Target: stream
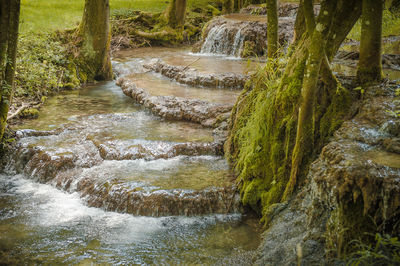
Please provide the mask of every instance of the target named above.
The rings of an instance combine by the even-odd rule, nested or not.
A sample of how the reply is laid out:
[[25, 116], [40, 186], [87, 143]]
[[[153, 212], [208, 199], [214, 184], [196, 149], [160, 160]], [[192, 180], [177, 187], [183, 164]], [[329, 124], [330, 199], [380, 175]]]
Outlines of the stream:
[[[251, 72], [260, 62], [256, 60], [244, 60], [239, 58], [246, 40], [259, 41], [251, 39], [257, 30], [265, 34], [263, 17], [241, 14], [217, 18], [207, 38], [199, 49], [203, 53], [192, 53], [190, 48], [143, 48], [120, 51], [114, 54], [113, 69], [119, 76], [119, 81], [99, 82], [77, 90], [64, 92], [49, 98], [42, 108], [38, 119], [25, 121], [16, 127], [18, 139], [15, 150], [7, 156], [9, 163], [0, 175], [0, 262], [12, 264], [70, 264], [89, 265], [93, 263], [106, 265], [147, 264], [175, 265], [180, 264], [251, 264], [253, 255], [261, 242], [259, 220], [243, 210], [234, 180], [234, 176], [222, 154], [222, 147], [227, 128], [229, 113]], [[281, 29], [282, 41], [290, 39], [289, 29], [294, 19], [284, 17]], [[354, 74], [355, 69], [354, 64], [333, 64], [334, 72]], [[391, 79], [400, 79], [399, 70], [384, 70]], [[376, 158], [387, 161], [385, 153]], [[397, 157], [393, 164], [398, 167]], [[397, 45], [394, 53], [399, 54]]]
[[[47, 100], [38, 119], [26, 121], [17, 127], [19, 139], [15, 153], [10, 155], [10, 162], [0, 179], [0, 255], [11, 263], [46, 264], [194, 264], [249, 263], [251, 255], [260, 243], [258, 221], [241, 213], [228, 165], [224, 158], [207, 148], [213, 141], [213, 130], [194, 123], [162, 119], [125, 96], [115, 82], [111, 81], [87, 86], [79, 90], [62, 93]], [[179, 84], [156, 73], [146, 71], [142, 66], [155, 58], [160, 58], [171, 64], [186, 66], [200, 57], [191, 53], [186, 49], [145, 48], [117, 53], [113, 66], [122, 75], [128, 76], [155, 95], [171, 95], [214, 102], [233, 104], [240, 90], [197, 88]], [[205, 72], [229, 72], [242, 73], [247, 67], [247, 62], [236, 59], [202, 57], [193, 66]]]

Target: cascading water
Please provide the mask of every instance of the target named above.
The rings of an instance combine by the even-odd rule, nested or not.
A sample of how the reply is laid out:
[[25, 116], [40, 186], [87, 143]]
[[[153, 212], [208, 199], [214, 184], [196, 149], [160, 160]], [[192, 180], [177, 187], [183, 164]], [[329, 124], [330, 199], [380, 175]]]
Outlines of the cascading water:
[[[259, 236], [255, 228], [243, 222], [238, 199], [226, 161], [218, 153], [218, 143], [214, 141], [212, 130], [191, 123], [165, 120], [153, 115], [125, 96], [114, 81], [92, 85], [78, 91], [73, 91], [50, 98], [42, 109], [38, 120], [27, 121], [17, 132], [18, 142], [15, 149], [7, 158], [9, 165], [0, 176], [0, 262], [7, 264], [171, 264], [233, 264], [229, 259], [251, 261], [250, 256], [259, 243]], [[148, 58], [141, 58], [114, 64], [121, 74], [145, 71], [139, 64]], [[184, 91], [198, 88], [171, 86], [166, 88], [167, 92], [196, 97], [198, 92]], [[158, 74], [142, 86], [151, 86], [161, 82]], [[217, 89], [210, 97], [221, 98], [227, 92]], [[193, 63], [194, 56], [185, 60]], [[180, 58], [176, 53], [172, 58]]]
[[[213, 27], [209, 32], [203, 44], [201, 49], [201, 53], [206, 54], [216, 54], [227, 55], [236, 57], [240, 57], [241, 52], [243, 48], [245, 36], [241, 34], [242, 32], [242, 27], [238, 29], [236, 28], [232, 28], [227, 24], [223, 24], [218, 26]], [[232, 35], [234, 38], [232, 43]]]
[[[230, 15], [220, 16], [215, 18], [207, 24], [206, 28], [203, 30], [204, 34], [201, 45], [195, 48], [193, 52], [199, 52], [203, 54], [225, 55], [226, 56], [241, 57], [247, 41], [249, 43], [249, 47], [251, 47], [251, 53], [258, 56], [262, 56], [265, 55], [267, 48], [267, 25], [266, 16], [262, 16], [246, 14], [228, 14]], [[278, 31], [280, 44], [285, 46], [292, 39], [292, 35], [294, 22], [294, 18], [290, 17], [281, 17], [279, 20], [279, 26]]]

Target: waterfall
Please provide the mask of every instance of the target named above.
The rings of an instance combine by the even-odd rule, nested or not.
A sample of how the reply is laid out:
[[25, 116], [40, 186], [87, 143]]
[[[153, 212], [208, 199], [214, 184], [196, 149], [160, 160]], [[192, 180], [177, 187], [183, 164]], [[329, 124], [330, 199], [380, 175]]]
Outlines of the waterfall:
[[211, 28], [202, 46], [200, 52], [204, 54], [219, 54], [240, 57], [241, 52], [243, 48], [245, 36], [242, 33], [243, 26], [239, 28], [235, 27], [230, 27], [226, 23], [221, 25], [217, 25]]

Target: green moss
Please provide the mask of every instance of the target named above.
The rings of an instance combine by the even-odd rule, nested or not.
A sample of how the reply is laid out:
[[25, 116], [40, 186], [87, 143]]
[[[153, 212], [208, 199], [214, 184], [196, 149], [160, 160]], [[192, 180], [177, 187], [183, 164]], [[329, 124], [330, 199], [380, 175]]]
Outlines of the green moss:
[[[295, 144], [297, 125], [297, 112], [300, 99], [306, 61], [304, 60], [298, 63], [291, 75], [282, 75], [283, 66], [279, 64], [279, 60], [271, 60], [253, 76], [245, 91], [240, 96], [233, 110], [229, 127], [230, 131], [225, 147], [226, 157], [235, 168], [240, 186], [240, 191], [243, 204], [248, 205], [262, 215], [265, 223], [269, 221], [268, 215], [270, 206], [282, 201], [282, 197], [288, 183], [291, 165], [292, 153]], [[315, 122], [317, 129], [316, 139], [317, 147], [321, 147], [320, 143], [324, 143], [341, 124], [351, 104], [351, 98], [346, 90], [340, 88], [332, 97], [322, 113]], [[313, 158], [312, 154], [305, 159], [300, 172], [300, 176], [305, 177], [307, 167]]]
[[206, 6], [207, 11], [211, 13], [212, 16], [217, 16], [221, 14], [221, 11], [210, 4]]
[[29, 119], [37, 118], [39, 115], [39, 110], [35, 108], [28, 108], [22, 111], [20, 116], [24, 118], [31, 118]]
[[350, 109], [353, 102], [353, 99], [351, 95], [348, 90], [340, 86], [339, 86], [336, 91], [332, 96], [331, 103], [326, 111], [322, 117], [320, 121], [320, 126], [319, 131], [320, 137], [324, 142], [328, 141], [328, 138], [340, 127], [343, 122], [344, 117], [346, 117], [349, 109]]

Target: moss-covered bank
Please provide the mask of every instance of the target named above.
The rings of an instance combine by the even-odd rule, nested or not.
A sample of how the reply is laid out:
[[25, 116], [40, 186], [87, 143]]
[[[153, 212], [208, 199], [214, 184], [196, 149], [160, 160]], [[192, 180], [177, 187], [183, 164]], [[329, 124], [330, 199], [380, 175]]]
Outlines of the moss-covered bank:
[[[282, 65], [271, 61], [254, 75], [237, 102], [232, 112], [230, 127], [230, 134], [225, 146], [226, 153], [229, 161], [234, 165], [238, 175], [238, 180], [243, 203], [250, 206], [264, 216], [264, 222], [268, 223], [268, 213], [273, 209], [273, 205], [282, 201], [282, 197], [288, 183], [290, 174], [290, 165], [296, 136], [297, 120], [295, 113], [298, 105], [304, 72], [305, 62], [300, 63], [292, 76], [288, 77], [283, 76]], [[317, 147], [313, 153], [308, 156], [304, 163], [309, 164], [336, 129], [339, 128], [344, 119], [348, 116], [353, 97], [346, 88], [340, 86], [336, 88], [321, 88], [322, 91], [327, 90], [331, 91], [329, 97], [319, 98], [314, 113], [316, 123], [315, 134]], [[304, 167], [301, 175], [305, 175], [308, 168]], [[322, 82], [319, 86], [323, 87]], [[284, 85], [286, 89], [282, 90]]]

